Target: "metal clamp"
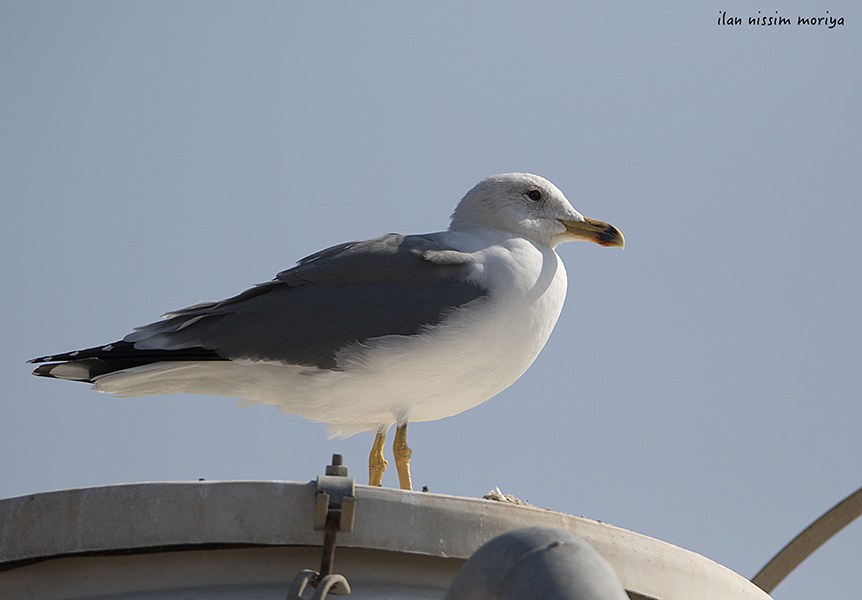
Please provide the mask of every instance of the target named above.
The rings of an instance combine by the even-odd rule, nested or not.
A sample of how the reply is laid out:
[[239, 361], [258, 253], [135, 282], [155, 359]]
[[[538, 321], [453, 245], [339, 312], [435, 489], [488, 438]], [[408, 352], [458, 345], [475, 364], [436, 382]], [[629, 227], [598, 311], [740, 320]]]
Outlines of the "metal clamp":
[[347, 476], [349, 470], [343, 464], [343, 455], [333, 454], [332, 463], [326, 467], [326, 475], [318, 476], [317, 482], [316, 505], [314, 528], [317, 531], [325, 531], [320, 570], [309, 582], [312, 586], [317, 587], [329, 582], [329, 589], [334, 595], [349, 594], [349, 587], [345, 578], [337, 574], [339, 580], [334, 582], [330, 579], [333, 570], [337, 532], [349, 533], [353, 531], [356, 503], [354, 478]]
[[339, 454], [334, 454], [331, 465], [326, 466], [326, 475], [318, 476], [317, 483], [315, 523], [314, 527], [315, 531], [327, 531], [327, 523], [330, 518], [335, 520], [335, 531], [349, 533], [353, 531], [356, 503], [354, 478], [347, 476], [348, 470], [343, 464], [343, 456]]
[[[342, 575], [335, 574], [331, 574], [319, 580], [316, 591], [311, 600], [322, 600], [326, 598], [327, 594], [331, 591], [333, 595], [347, 595], [351, 592], [348, 582]], [[294, 579], [288, 592], [287, 600], [302, 600], [302, 595], [309, 583], [313, 584], [319, 577], [319, 573], [312, 570], [302, 570]]]

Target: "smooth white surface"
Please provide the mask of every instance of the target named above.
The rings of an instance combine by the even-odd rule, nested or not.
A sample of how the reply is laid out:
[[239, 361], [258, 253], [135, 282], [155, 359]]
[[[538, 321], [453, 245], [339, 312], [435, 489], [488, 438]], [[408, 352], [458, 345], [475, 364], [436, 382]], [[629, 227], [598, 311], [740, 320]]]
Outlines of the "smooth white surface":
[[[321, 546], [323, 533], [313, 531], [316, 484], [273, 482], [199, 482], [138, 484], [64, 491], [0, 500], [0, 562], [113, 550], [163, 548], [190, 550], [215, 544], [239, 544]], [[440, 559], [457, 559], [447, 567], [430, 560], [430, 572], [440, 567], [445, 572], [434, 581], [444, 590], [459, 567], [482, 544], [501, 533], [524, 526], [537, 525], [561, 528], [585, 540], [610, 562], [625, 589], [662, 600], [766, 598], [770, 597], [739, 575], [698, 554], [643, 535], [584, 518], [527, 507], [470, 498], [356, 486], [357, 508], [354, 532], [338, 536], [338, 547], [423, 555]], [[26, 583], [17, 569], [0, 573], [0, 585], [16, 591]], [[398, 575], [389, 574], [376, 584], [390, 583]], [[236, 583], [228, 575], [219, 581], [222, 586]], [[413, 583], [428, 585], [428, 580], [417, 574]], [[43, 571], [51, 574], [50, 560]], [[385, 558], [378, 566], [391, 563]]]
[[[318, 568], [320, 548], [301, 548], [269, 547], [261, 548], [185, 551], [119, 556], [101, 556], [66, 558], [36, 564], [0, 574], [0, 591], [8, 598], [30, 598], [34, 600], [79, 600], [96, 596], [100, 600], [202, 600], [208, 598], [254, 600], [284, 600], [294, 575], [307, 567]], [[382, 600], [442, 599], [446, 588], [439, 581], [452, 578], [458, 565], [447, 565], [445, 561], [428, 557], [414, 557], [377, 552], [342, 549], [337, 555], [337, 570], [349, 578], [352, 598]]]

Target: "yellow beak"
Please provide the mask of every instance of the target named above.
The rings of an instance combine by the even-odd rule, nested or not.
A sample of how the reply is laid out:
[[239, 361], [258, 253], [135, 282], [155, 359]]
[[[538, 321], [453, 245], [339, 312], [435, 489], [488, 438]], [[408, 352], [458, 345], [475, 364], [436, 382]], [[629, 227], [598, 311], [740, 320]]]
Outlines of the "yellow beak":
[[625, 240], [623, 234], [615, 227], [607, 223], [586, 217], [583, 222], [577, 221], [559, 220], [566, 228], [567, 233], [576, 238], [596, 243], [603, 246], [607, 246], [624, 248], [625, 244]]

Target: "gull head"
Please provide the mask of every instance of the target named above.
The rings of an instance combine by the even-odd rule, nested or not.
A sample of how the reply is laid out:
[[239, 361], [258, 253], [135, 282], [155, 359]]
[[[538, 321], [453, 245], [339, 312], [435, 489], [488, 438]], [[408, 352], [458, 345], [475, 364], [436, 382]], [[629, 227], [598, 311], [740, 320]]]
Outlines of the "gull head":
[[497, 229], [526, 237], [553, 249], [562, 242], [578, 239], [591, 241], [604, 246], [624, 247], [624, 238], [620, 231], [611, 225], [582, 215], [574, 209], [564, 195], [554, 184], [540, 176], [527, 173], [508, 173], [489, 177], [480, 182], [465, 195], [453, 212], [450, 230], [465, 230], [479, 228]]

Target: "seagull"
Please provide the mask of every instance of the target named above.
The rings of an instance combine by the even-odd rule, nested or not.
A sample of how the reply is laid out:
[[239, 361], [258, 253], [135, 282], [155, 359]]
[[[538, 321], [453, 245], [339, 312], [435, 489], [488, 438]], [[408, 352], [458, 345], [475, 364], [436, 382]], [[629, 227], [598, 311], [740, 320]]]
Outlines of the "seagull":
[[554, 248], [568, 240], [587, 240], [603, 246], [624, 247], [624, 237], [615, 226], [580, 215], [557, 187], [542, 177], [526, 173], [507, 173], [486, 178], [470, 190], [457, 205], [447, 231], [417, 235], [388, 234], [371, 240], [343, 243], [308, 256], [270, 280], [223, 301], [202, 303], [165, 314], [161, 320], [135, 329], [120, 341], [98, 347], [33, 359], [34, 375], [90, 383], [94, 389], [120, 397], [183, 393], [241, 398], [240, 407], [256, 403], [275, 405], [280, 411], [329, 424], [330, 434], [344, 437], [368, 430], [377, 432], [369, 458], [369, 485], [380, 486], [388, 463], [383, 454], [387, 432], [396, 424], [393, 451], [401, 489], [412, 490], [407, 423], [443, 419], [477, 406], [513, 384], [535, 360], [553, 330], [563, 306], [567, 285], [565, 268]]

